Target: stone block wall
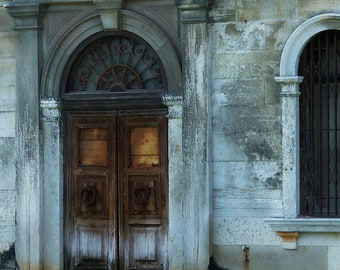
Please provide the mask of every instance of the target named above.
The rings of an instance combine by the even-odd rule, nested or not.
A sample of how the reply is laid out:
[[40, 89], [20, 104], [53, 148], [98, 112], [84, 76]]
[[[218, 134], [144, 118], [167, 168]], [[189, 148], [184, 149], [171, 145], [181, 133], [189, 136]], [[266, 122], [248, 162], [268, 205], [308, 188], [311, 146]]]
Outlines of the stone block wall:
[[[285, 44], [291, 33], [305, 20], [322, 12], [340, 12], [340, 4], [332, 0], [319, 1], [273, 0], [216, 0], [211, 8], [209, 29], [211, 58], [212, 138], [212, 222], [213, 252], [217, 265], [231, 270], [246, 269], [332, 269], [332, 263], [327, 261], [327, 248], [335, 244], [327, 241], [327, 237], [321, 234], [316, 237], [326, 240], [321, 245], [312, 240], [317, 235], [305, 234], [300, 237], [298, 250], [290, 251], [282, 249], [281, 240], [265, 221], [266, 218], [283, 217], [282, 198], [282, 169], [280, 85], [275, 82], [274, 77], [279, 75], [280, 57]], [[245, 246], [250, 254], [245, 254]]]
[[13, 29], [14, 23], [12, 19], [3, 7], [4, 1], [0, 1], [0, 269], [15, 269], [14, 249], [15, 245], [15, 98], [16, 65], [15, 58], [15, 33]]

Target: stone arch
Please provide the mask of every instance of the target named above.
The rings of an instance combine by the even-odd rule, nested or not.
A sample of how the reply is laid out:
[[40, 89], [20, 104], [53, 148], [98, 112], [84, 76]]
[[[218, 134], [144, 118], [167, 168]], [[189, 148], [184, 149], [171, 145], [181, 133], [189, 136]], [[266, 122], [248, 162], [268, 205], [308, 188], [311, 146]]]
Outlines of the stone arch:
[[298, 68], [298, 64], [301, 52], [310, 39], [315, 35], [320, 32], [326, 30], [340, 30], [340, 14], [334, 13], [326, 13], [318, 15], [307, 20], [298, 27], [295, 30], [291, 35], [285, 44], [281, 58], [280, 65], [280, 77], [293, 76], [297, 76]]
[[[104, 30], [99, 14], [94, 14], [80, 21], [65, 34], [65, 38], [61, 39], [49, 56], [47, 63], [42, 76], [41, 93], [42, 97], [60, 97], [60, 84], [65, 66], [72, 53], [82, 41], [93, 35]], [[163, 33], [152, 23], [140, 15], [128, 10], [121, 10], [121, 30], [130, 32], [142, 37], [153, 49], [160, 59], [163, 64], [168, 83], [168, 93], [174, 95], [180, 95], [180, 86], [181, 76], [180, 65], [174, 49]]]

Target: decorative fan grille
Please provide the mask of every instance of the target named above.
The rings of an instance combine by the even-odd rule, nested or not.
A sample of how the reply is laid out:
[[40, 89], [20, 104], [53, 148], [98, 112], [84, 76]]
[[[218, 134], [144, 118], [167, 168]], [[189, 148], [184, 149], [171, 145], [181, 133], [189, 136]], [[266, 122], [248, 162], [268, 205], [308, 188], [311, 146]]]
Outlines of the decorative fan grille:
[[160, 90], [165, 88], [165, 78], [162, 65], [156, 54], [148, 44], [142, 40], [134, 36], [125, 34], [117, 36], [106, 36], [98, 39], [86, 47], [77, 57], [71, 68], [71, 70], [67, 85], [67, 92], [71, 93], [104, 91], [113, 92], [124, 92], [130, 90], [147, 89]]

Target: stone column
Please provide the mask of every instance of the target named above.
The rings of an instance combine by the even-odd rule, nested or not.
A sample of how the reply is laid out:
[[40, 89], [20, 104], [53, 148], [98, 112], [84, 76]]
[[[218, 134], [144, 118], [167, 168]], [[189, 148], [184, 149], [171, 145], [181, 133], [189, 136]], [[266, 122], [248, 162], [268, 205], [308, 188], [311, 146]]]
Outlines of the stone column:
[[41, 236], [42, 228], [42, 187], [40, 166], [41, 162], [40, 143], [39, 110], [39, 76], [40, 72], [39, 59], [39, 38], [41, 7], [38, 2], [14, 1], [5, 5], [9, 14], [15, 18], [17, 35], [16, 60], [16, 258], [19, 270], [34, 269], [42, 269], [42, 255], [43, 245]]
[[168, 245], [169, 269], [174, 270], [183, 270], [183, 241], [184, 231], [183, 208], [183, 204], [182, 204], [184, 196], [183, 191], [183, 175], [182, 167], [177, 165], [182, 163], [182, 96], [175, 96], [167, 95], [163, 97], [163, 102], [168, 108], [168, 164], [169, 190], [168, 194], [169, 202], [168, 208], [169, 214]]
[[43, 237], [44, 249], [43, 256], [44, 260], [43, 265], [43, 270], [56, 270], [63, 269], [63, 184], [63, 167], [62, 163], [63, 158], [61, 140], [62, 134], [61, 107], [62, 104], [60, 100], [53, 98], [45, 98], [40, 101], [42, 120], [42, 133], [43, 137], [42, 144], [43, 149], [42, 153], [44, 161], [42, 168], [43, 172], [43, 187], [44, 185], [43, 198], [44, 202], [43, 207]]
[[208, 133], [209, 128], [208, 123], [209, 119], [208, 92], [208, 56], [209, 48], [207, 22], [207, 3], [192, 3], [192, 1], [177, 1], [177, 5], [180, 13], [181, 26], [182, 58], [182, 72], [183, 76], [182, 80], [183, 94], [183, 161], [184, 205], [184, 218], [185, 222], [184, 239], [184, 269], [189, 270], [194, 270], [207, 269], [210, 253], [210, 238], [209, 234], [210, 224], [210, 192], [208, 154]]
[[299, 85], [302, 81], [304, 77], [292, 76], [287, 77], [275, 77], [275, 80], [281, 84], [282, 126], [282, 143], [283, 177], [282, 181], [283, 211], [284, 217], [291, 218], [297, 217], [299, 210], [299, 150], [299, 98], [300, 94], [299, 89]]

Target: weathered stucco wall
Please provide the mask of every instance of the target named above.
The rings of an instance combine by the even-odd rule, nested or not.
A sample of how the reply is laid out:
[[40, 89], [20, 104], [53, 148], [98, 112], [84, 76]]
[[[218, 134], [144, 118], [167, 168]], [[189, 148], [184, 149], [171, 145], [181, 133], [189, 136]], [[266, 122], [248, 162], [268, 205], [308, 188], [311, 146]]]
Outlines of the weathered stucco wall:
[[[339, 261], [331, 259], [331, 254], [338, 249], [339, 244], [326, 234], [300, 233], [297, 250], [282, 250], [281, 240], [265, 221], [266, 217], [283, 217], [282, 198], [281, 114], [280, 87], [273, 78], [278, 75], [282, 50], [292, 31], [308, 18], [322, 12], [340, 12], [340, 4], [335, 1], [257, 0], [236, 0], [232, 1], [216, 0], [210, 12], [211, 21], [210, 28], [211, 48], [212, 124], [212, 170], [213, 194], [212, 209], [213, 253], [218, 265], [231, 270], [245, 269], [335, 269]], [[331, 236], [338, 238], [339, 234], [335, 233]], [[249, 261], [246, 261], [246, 250], [248, 257]]]
[[13, 21], [2, 6], [4, 2], [0, 0], [0, 269], [14, 269], [14, 253], [15, 231], [15, 155], [15, 103], [15, 82], [16, 78], [15, 73], [15, 34], [13, 30]]
[[[282, 142], [280, 86], [273, 78], [278, 75], [282, 51], [291, 33], [308, 18], [324, 12], [340, 12], [340, 2], [333, 0], [214, 0], [207, 21], [196, 14], [193, 6], [189, 7], [185, 4], [177, 10], [172, 0], [143, 1], [137, 0], [126, 0], [126, 8], [144, 16], [154, 23], [172, 44], [179, 59], [183, 56], [183, 100], [179, 98], [174, 104], [170, 104], [169, 137], [169, 148], [171, 152], [169, 168], [170, 220], [169, 236], [170, 264], [175, 269], [197, 269], [207, 262], [211, 243], [213, 256], [219, 266], [230, 270], [247, 269], [295, 269], [337, 269], [340, 264], [340, 233], [299, 233], [296, 250], [282, 249], [282, 241], [264, 220], [268, 218], [283, 216], [282, 186]], [[57, 102], [53, 99], [43, 102], [42, 111], [53, 111], [39, 120], [39, 76], [42, 71], [47, 84], [59, 72], [52, 69], [55, 64], [51, 59], [65, 58], [58, 55], [65, 53], [67, 58], [72, 54], [70, 47], [76, 47], [79, 36], [84, 35], [94, 27], [101, 29], [100, 19], [92, 1], [68, 1], [74, 4], [65, 5], [66, 1], [44, 0], [49, 4], [44, 15], [41, 41], [23, 31], [21, 40], [31, 41], [31, 49], [37, 50], [34, 41], [38, 42], [42, 58], [34, 64], [36, 81], [32, 82], [27, 74], [23, 74], [23, 79], [16, 78], [16, 57], [21, 60], [23, 70], [29, 57], [15, 56], [15, 40], [14, 21], [2, 6], [4, 1], [0, 1], [0, 269], [14, 269], [15, 217], [16, 206], [21, 205], [21, 214], [27, 213], [24, 202], [15, 196], [15, 105], [24, 94], [34, 97], [34, 121], [42, 120], [42, 131], [45, 137], [40, 142], [45, 146], [42, 159], [46, 171], [51, 167], [59, 168], [59, 172], [44, 172], [44, 197], [37, 202], [33, 201], [28, 209], [35, 210], [41, 220], [18, 215], [19, 220], [29, 223], [33, 227], [17, 229], [17, 240], [37, 236], [46, 236], [36, 251], [33, 240], [30, 247], [17, 247], [25, 256], [19, 260], [24, 261], [26, 255], [38, 260], [41, 256], [45, 260], [42, 264], [44, 269], [61, 269], [63, 244], [62, 225], [62, 163], [59, 120], [59, 110]], [[16, 102], [15, 93], [16, 84], [24, 85], [26, 79], [36, 86], [31, 93], [19, 88], [22, 94]], [[46, 87], [40, 95], [58, 98], [59, 87]], [[39, 212], [35, 206], [44, 199], [43, 211]], [[209, 241], [209, 212], [211, 206], [211, 238]], [[33, 188], [27, 198], [36, 198]], [[43, 223], [43, 233], [34, 225]], [[31, 188], [31, 180], [26, 176], [26, 185]], [[39, 70], [47, 65], [52, 71]], [[17, 190], [25, 190], [24, 186], [17, 185]], [[69, 44], [66, 48], [60, 49], [61, 44]], [[73, 27], [79, 22], [80, 28]], [[176, 1], [186, 3], [192, 1]]]

